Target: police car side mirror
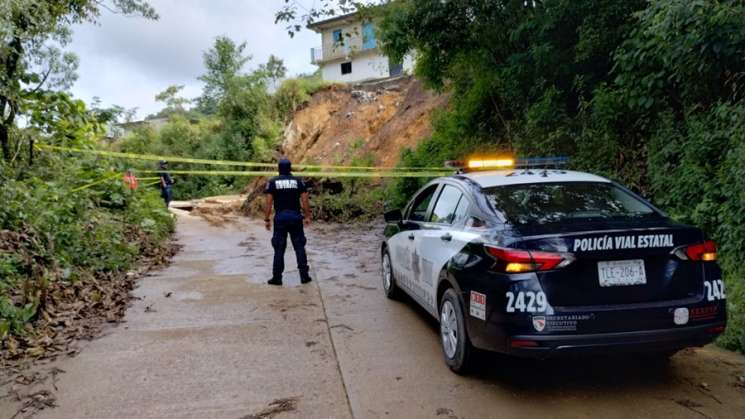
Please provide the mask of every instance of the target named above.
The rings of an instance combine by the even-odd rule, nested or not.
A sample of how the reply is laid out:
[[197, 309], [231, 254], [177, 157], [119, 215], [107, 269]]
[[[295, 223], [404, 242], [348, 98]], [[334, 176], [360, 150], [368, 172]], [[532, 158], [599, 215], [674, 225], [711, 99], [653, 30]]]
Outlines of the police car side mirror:
[[400, 209], [392, 209], [394, 210], [386, 211], [384, 214], [384, 220], [389, 223], [401, 222], [402, 218], [402, 213]]

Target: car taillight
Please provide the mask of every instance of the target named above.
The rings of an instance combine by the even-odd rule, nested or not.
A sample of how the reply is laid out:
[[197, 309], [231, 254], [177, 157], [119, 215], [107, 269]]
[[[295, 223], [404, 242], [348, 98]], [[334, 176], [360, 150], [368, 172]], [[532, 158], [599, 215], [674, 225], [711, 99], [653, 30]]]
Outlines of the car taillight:
[[494, 265], [498, 270], [510, 273], [516, 273], [540, 271], [562, 268], [570, 264], [574, 259], [571, 255], [563, 253], [503, 248], [486, 245], [485, 249], [498, 262]]
[[724, 325], [720, 325], [718, 326], [712, 327], [708, 329], [707, 330], [708, 333], [713, 334], [720, 334], [725, 332], [726, 328], [726, 326]]
[[535, 341], [527, 340], [511, 340], [510, 342], [510, 346], [514, 348], [525, 348], [538, 347], [539, 343]]
[[717, 252], [715, 243], [710, 240], [704, 241], [706, 242], [680, 247], [674, 252], [678, 257], [685, 260], [702, 261], [717, 261]]

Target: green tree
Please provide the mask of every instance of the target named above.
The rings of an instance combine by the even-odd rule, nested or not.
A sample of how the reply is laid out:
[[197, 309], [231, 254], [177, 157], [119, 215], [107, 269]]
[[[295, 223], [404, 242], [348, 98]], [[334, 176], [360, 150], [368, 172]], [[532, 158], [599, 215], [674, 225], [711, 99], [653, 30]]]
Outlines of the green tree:
[[65, 89], [74, 81], [77, 59], [73, 54], [62, 52], [71, 39], [71, 25], [83, 22], [95, 22], [104, 8], [128, 15], [138, 15], [153, 19], [158, 17], [154, 9], [144, 0], [64, 0], [57, 1], [35, 0], [4, 0], [0, 6], [0, 147], [6, 161], [12, 157], [12, 134], [17, 116], [25, 115], [40, 107], [34, 101], [43, 100], [49, 96], [38, 93]]
[[204, 83], [203, 93], [197, 100], [198, 108], [202, 113], [213, 114], [217, 112], [219, 103], [225, 95], [232, 80], [239, 75], [242, 69], [252, 56], [244, 54], [246, 43], [237, 44], [228, 37], [218, 37], [211, 48], [203, 54], [203, 57], [206, 73], [197, 78]]
[[185, 105], [187, 105], [191, 102], [190, 100], [179, 96], [179, 92], [184, 88], [184, 85], [169, 85], [166, 89], [155, 96], [155, 101], [162, 102], [167, 106], [158, 115], [169, 115], [175, 113], [183, 113], [185, 110]]
[[364, 9], [368, 4], [386, 3], [391, 0], [369, 1], [341, 0], [322, 0], [313, 3], [312, 7], [307, 7], [296, 0], [285, 0], [283, 5], [275, 14], [275, 23], [283, 23], [291, 38], [309, 24], [321, 20], [328, 18], [353, 12], [357, 10]]
[[218, 114], [223, 120], [224, 128], [220, 134], [221, 142], [222, 158], [228, 160], [247, 160], [253, 155], [253, 142], [260, 130], [262, 121], [268, 111], [269, 98], [263, 73], [258, 71], [251, 74], [235, 77], [229, 82], [224, 96], [219, 104]]
[[108, 107], [103, 107], [100, 97], [94, 96], [89, 106], [90, 107], [90, 111], [101, 124], [125, 123], [132, 122], [136, 115], [138, 108], [136, 107], [127, 109], [119, 105], [112, 105]]
[[276, 90], [277, 86], [277, 82], [286, 76], [287, 70], [282, 59], [271, 54], [268, 59], [267, 63], [260, 65], [258, 71], [264, 74], [266, 78], [270, 80], [272, 88]]

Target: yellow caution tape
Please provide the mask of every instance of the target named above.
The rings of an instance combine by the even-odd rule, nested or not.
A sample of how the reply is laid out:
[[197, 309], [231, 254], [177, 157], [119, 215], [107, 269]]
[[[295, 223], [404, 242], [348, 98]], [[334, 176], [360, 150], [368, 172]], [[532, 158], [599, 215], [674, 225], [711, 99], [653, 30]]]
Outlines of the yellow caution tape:
[[104, 177], [98, 180], [80, 187], [71, 190], [71, 192], [77, 192], [88, 188], [112, 179], [116, 177], [120, 176], [120, 173], [114, 173], [114, 174], [107, 176]]
[[[399, 178], [412, 177], [429, 178], [442, 176], [442, 173], [424, 172], [309, 172], [293, 172], [293, 176], [304, 177], [352, 177], [375, 178]], [[195, 170], [191, 171], [181, 170], [168, 170], [168, 174], [209, 176], [224, 176], [271, 177], [276, 176], [276, 173], [267, 171], [207, 171]], [[158, 173], [163, 171], [149, 170], [136, 172], [140, 173]]]
[[[248, 162], [243, 162], [219, 160], [196, 159], [173, 156], [162, 156], [145, 154], [127, 153], [101, 150], [85, 149], [81, 149], [66, 147], [41, 144], [37, 144], [37, 148], [43, 149], [76, 153], [80, 153], [139, 160], [158, 161], [164, 160], [171, 162], [212, 165], [253, 167], [259, 167], [276, 169], [276, 163]], [[354, 166], [326, 165], [293, 164], [294, 168], [301, 169], [344, 170], [396, 171], [405, 171], [410, 172], [427, 171], [440, 174], [449, 173], [453, 171], [445, 168], [423, 167], [398, 167]]]
[[[106, 176], [98, 180], [80, 187], [71, 190], [71, 192], [77, 192], [91, 187], [102, 183], [117, 177], [120, 176], [120, 173], [116, 173], [109, 176]], [[148, 180], [158, 179], [152, 182], [141, 186], [147, 186], [156, 184], [160, 182], [160, 177], [144, 177], [136, 179], [139, 181]]]

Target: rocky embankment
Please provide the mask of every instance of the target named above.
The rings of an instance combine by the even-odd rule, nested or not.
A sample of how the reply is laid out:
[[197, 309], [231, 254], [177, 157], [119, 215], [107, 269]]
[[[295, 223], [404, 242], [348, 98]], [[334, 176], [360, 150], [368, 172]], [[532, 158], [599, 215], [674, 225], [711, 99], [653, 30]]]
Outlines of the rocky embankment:
[[420, 141], [432, 135], [431, 122], [434, 111], [447, 106], [448, 98], [428, 90], [418, 81], [410, 76], [379, 83], [348, 86], [335, 85], [316, 93], [306, 105], [297, 111], [284, 132], [281, 151], [293, 161], [310, 163], [339, 164], [349, 164], [354, 158], [371, 157], [379, 166], [392, 166], [397, 163], [402, 149], [415, 147]]
[[[425, 88], [418, 80], [408, 76], [380, 82], [351, 85], [332, 85], [314, 94], [309, 102], [296, 111], [292, 119], [285, 128], [279, 154], [286, 156], [296, 163], [346, 165], [363, 158], [378, 166], [395, 166], [403, 149], [415, 147], [419, 142], [429, 137], [432, 132], [432, 119], [435, 112], [447, 106], [449, 96], [438, 94]], [[249, 195], [243, 208], [245, 212], [255, 212], [264, 179], [254, 179], [244, 191]]]

